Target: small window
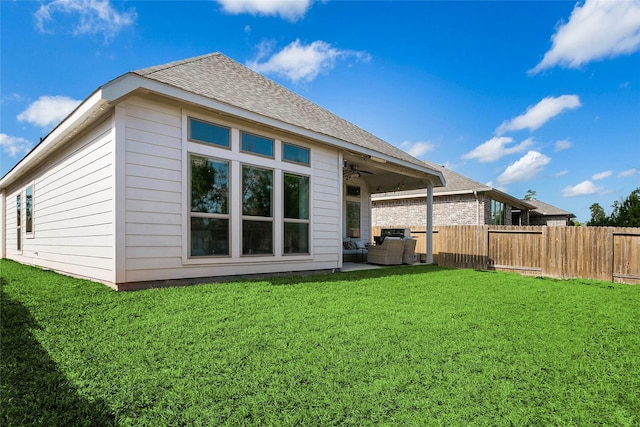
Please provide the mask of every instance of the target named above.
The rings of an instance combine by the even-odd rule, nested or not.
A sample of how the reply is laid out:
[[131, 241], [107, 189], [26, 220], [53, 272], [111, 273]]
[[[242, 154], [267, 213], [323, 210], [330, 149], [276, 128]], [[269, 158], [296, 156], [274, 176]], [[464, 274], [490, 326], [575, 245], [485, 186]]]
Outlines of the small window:
[[354, 238], [360, 238], [360, 209], [361, 207], [359, 202], [351, 202], [349, 201], [346, 203], [347, 207], [347, 237]]
[[208, 143], [227, 148], [230, 148], [230, 129], [191, 118], [189, 118], [189, 139], [195, 141]]
[[505, 204], [495, 200], [491, 200], [491, 225], [505, 225]]
[[17, 195], [16, 202], [16, 225], [17, 237], [16, 248], [19, 252], [23, 249], [21, 247], [22, 239], [21, 225], [22, 215], [22, 204], [21, 195]]
[[346, 192], [347, 196], [356, 197], [360, 197], [360, 188], [361, 187], [348, 185], [346, 188]]
[[25, 223], [25, 233], [33, 233], [33, 186], [28, 186], [25, 191], [25, 216], [26, 214]]
[[287, 161], [306, 165], [310, 165], [310, 150], [307, 148], [301, 147], [286, 143], [283, 143], [283, 160]]
[[269, 157], [273, 157], [274, 149], [274, 141], [271, 139], [247, 133], [242, 132], [241, 139], [241, 151], [249, 152]]

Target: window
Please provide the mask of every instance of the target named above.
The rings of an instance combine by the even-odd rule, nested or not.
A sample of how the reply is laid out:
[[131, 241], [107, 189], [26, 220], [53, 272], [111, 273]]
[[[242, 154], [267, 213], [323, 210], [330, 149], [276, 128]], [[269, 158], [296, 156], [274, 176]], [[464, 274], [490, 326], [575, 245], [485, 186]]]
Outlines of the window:
[[191, 140], [208, 143], [228, 148], [230, 147], [230, 129], [191, 118], [189, 118], [189, 139]]
[[21, 239], [22, 235], [21, 230], [22, 210], [21, 199], [21, 195], [17, 195], [16, 200], [16, 218], [17, 234], [17, 238], [16, 249], [21, 252]]
[[346, 188], [346, 192], [347, 196], [356, 197], [360, 197], [360, 187], [356, 186], [347, 185]]
[[273, 151], [274, 141], [271, 139], [247, 133], [242, 132], [241, 137], [241, 151], [249, 152], [269, 157], [273, 157]]
[[505, 207], [504, 203], [499, 202], [495, 200], [491, 200], [491, 225], [505, 225]]
[[191, 257], [208, 256], [229, 256], [229, 162], [196, 156], [190, 156], [190, 252]]
[[33, 233], [33, 186], [28, 186], [25, 191], [25, 216], [26, 214], [25, 223], [25, 233]]
[[292, 174], [288, 173], [284, 173], [283, 187], [284, 205], [284, 245], [283, 249], [285, 254], [290, 254], [309, 253], [309, 202], [310, 196], [309, 177]]
[[283, 160], [301, 164], [306, 165], [310, 165], [310, 149], [301, 147], [286, 143], [283, 143]]
[[354, 238], [360, 238], [360, 202], [355, 202], [347, 201], [347, 237]]
[[242, 255], [256, 255], [273, 254], [273, 170], [244, 165], [242, 169]]

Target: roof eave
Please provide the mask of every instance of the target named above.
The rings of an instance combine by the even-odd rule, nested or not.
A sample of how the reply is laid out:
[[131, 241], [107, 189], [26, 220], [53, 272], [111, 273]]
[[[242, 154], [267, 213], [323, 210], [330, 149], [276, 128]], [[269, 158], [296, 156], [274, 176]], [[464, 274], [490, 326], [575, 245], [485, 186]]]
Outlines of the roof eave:
[[24, 175], [46, 158], [49, 153], [56, 149], [70, 138], [79, 132], [88, 121], [103, 113], [108, 105], [108, 101], [104, 99], [103, 94], [101, 89], [97, 89], [64, 119], [7, 173], [0, 180], [0, 189], [6, 188], [18, 179]]

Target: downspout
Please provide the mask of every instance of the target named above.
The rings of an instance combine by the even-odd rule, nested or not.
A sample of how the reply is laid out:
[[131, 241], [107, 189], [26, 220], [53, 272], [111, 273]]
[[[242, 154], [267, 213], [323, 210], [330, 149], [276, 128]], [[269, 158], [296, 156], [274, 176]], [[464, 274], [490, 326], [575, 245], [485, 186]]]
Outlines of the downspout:
[[426, 227], [426, 264], [433, 264], [433, 183], [429, 180], [427, 183], [427, 204]]
[[480, 204], [477, 191], [476, 192], [474, 189], [473, 194], [476, 200], [476, 225], [480, 225], [479, 222], [479, 216]]

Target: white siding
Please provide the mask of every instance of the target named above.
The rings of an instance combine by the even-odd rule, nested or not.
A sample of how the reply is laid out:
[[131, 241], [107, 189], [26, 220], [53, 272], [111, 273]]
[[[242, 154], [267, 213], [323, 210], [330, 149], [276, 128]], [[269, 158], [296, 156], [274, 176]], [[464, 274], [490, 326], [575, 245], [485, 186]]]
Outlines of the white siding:
[[[339, 165], [340, 161], [336, 153], [328, 150], [316, 149], [313, 156], [312, 199], [311, 203], [313, 208], [312, 223], [312, 234], [311, 241], [315, 258], [319, 261], [334, 262], [342, 257], [340, 236], [341, 232], [340, 224], [341, 218], [340, 212], [342, 204], [338, 190], [342, 183], [341, 169]], [[328, 268], [338, 268], [337, 264]]]
[[[56, 154], [34, 174], [30, 178], [7, 190], [6, 215], [7, 244], [6, 257], [17, 261], [55, 270], [69, 274], [112, 283], [114, 270], [113, 253], [114, 238], [113, 197], [113, 141], [112, 121], [109, 117], [65, 147], [63, 151]], [[33, 234], [27, 234], [24, 225], [25, 200], [24, 189], [33, 184]], [[22, 194], [22, 251], [17, 251], [16, 212], [16, 198], [17, 194]]]
[[164, 277], [157, 273], [167, 269], [181, 270], [181, 226], [183, 218], [181, 197], [182, 185], [181, 112], [180, 108], [138, 98], [131, 98], [122, 106], [125, 111], [125, 221], [123, 238], [125, 242], [125, 281], [157, 280]]

